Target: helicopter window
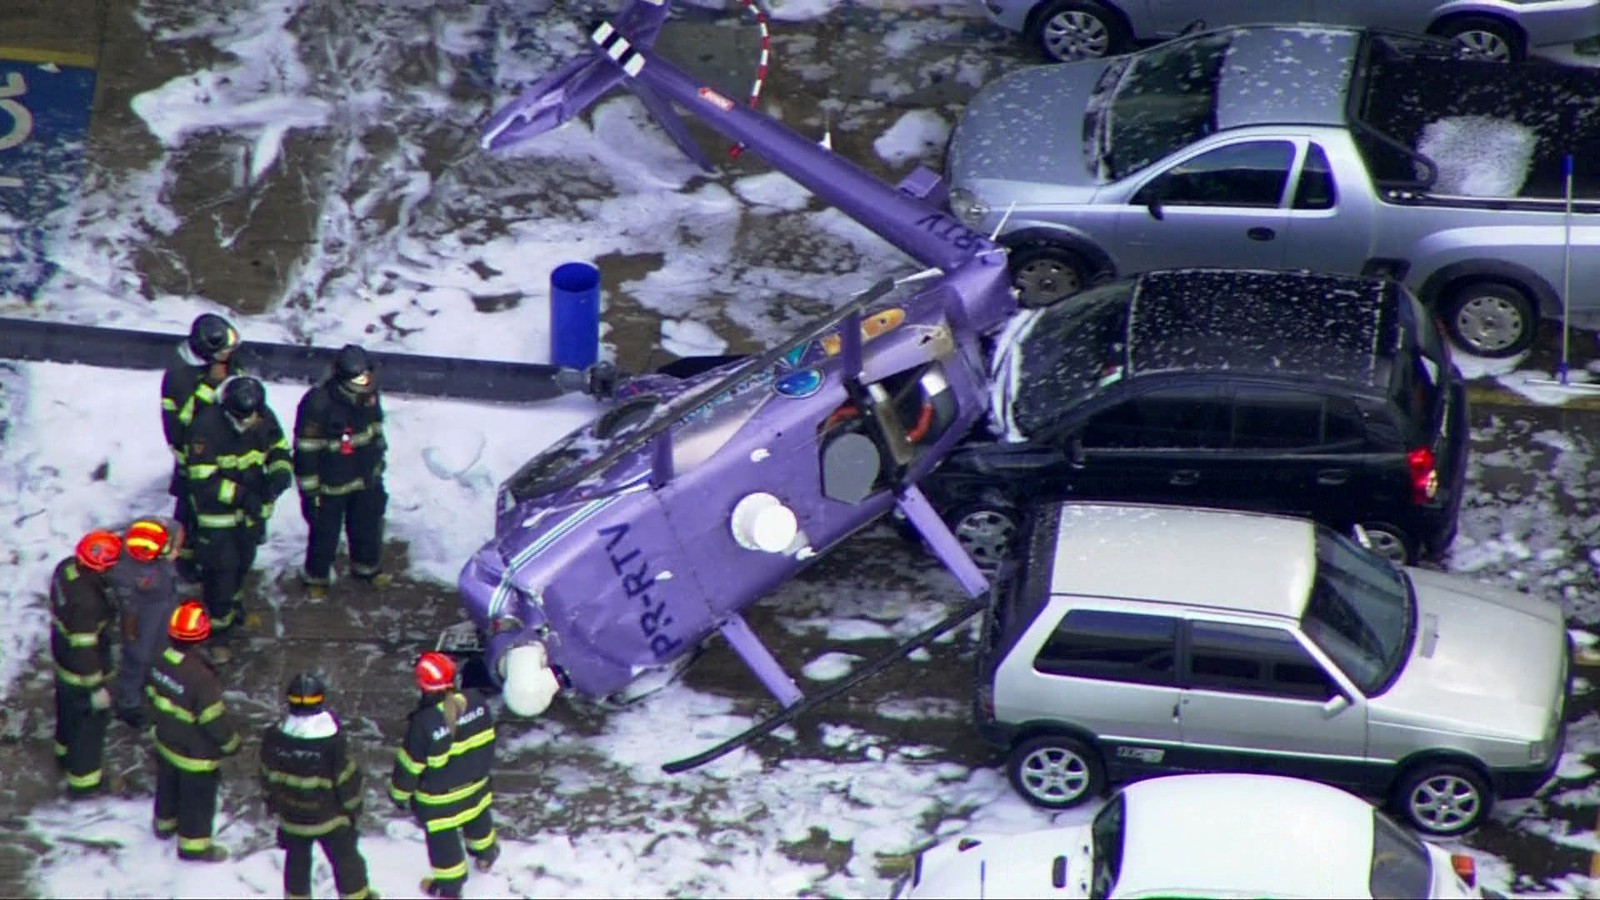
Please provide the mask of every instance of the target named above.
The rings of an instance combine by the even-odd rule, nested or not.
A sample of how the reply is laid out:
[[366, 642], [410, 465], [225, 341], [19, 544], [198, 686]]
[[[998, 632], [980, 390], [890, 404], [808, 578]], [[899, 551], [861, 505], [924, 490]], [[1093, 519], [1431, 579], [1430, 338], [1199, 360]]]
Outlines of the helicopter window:
[[[940, 364], [935, 362], [893, 374], [866, 387], [875, 402], [876, 411], [864, 417], [853, 401], [847, 401], [834, 409], [819, 427], [819, 442], [826, 453], [827, 446], [836, 436], [851, 433], [866, 435], [878, 447], [880, 458], [904, 465], [914, 461], [945, 433], [955, 418], [955, 401]], [[886, 487], [895, 467], [885, 465], [875, 474], [874, 489]]]
[[593, 436], [600, 440], [609, 440], [640, 426], [649, 419], [651, 415], [660, 404], [660, 398], [654, 395], [644, 395], [627, 401], [615, 408], [606, 412], [597, 419], [593, 427]]

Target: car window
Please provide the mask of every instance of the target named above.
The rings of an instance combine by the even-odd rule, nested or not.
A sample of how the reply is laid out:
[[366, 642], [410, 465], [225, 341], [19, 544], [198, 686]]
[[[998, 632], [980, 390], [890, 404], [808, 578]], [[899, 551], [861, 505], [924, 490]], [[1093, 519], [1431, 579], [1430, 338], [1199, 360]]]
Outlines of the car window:
[[1369, 697], [1390, 683], [1408, 656], [1415, 630], [1415, 604], [1401, 570], [1342, 535], [1320, 526], [1316, 530], [1317, 565], [1307, 606], [1301, 620], [1302, 631]]
[[1034, 669], [1048, 674], [1165, 685], [1175, 684], [1177, 620], [1170, 617], [1076, 609], [1066, 614], [1035, 658]]
[[1360, 409], [1354, 401], [1345, 397], [1326, 397], [1324, 428], [1324, 444], [1335, 445], [1354, 443], [1364, 443], [1366, 439], [1366, 431], [1365, 422]]
[[1215, 149], [1177, 164], [1140, 191], [1136, 203], [1154, 200], [1166, 205], [1191, 205], [1276, 208], [1280, 204], [1296, 150], [1292, 142], [1275, 140], [1236, 143]]
[[1399, 826], [1381, 812], [1373, 809], [1373, 847], [1369, 881], [1370, 895], [1377, 900], [1402, 900], [1428, 896], [1432, 887], [1432, 861], [1425, 847], [1417, 837]]
[[1091, 826], [1092, 875], [1089, 895], [1092, 900], [1103, 900], [1111, 895], [1120, 876], [1125, 840], [1125, 797], [1119, 792], [1096, 815]]
[[1216, 100], [1218, 80], [1233, 34], [1223, 31], [1170, 42], [1137, 54], [1118, 84], [1101, 126], [1104, 132], [1099, 167], [1116, 180], [1151, 165], [1216, 131]]
[[1365, 436], [1359, 409], [1351, 399], [1307, 391], [1267, 386], [1250, 386], [1235, 389], [1233, 408], [1233, 448], [1244, 450], [1307, 449], [1361, 441]]
[[1190, 647], [1187, 683], [1195, 688], [1251, 693], [1321, 701], [1331, 698], [1335, 689], [1332, 681], [1317, 663], [1288, 631], [1278, 628], [1193, 621], [1190, 625]]
[[1337, 197], [1332, 171], [1325, 153], [1319, 144], [1313, 142], [1308, 144], [1306, 156], [1297, 185], [1293, 205], [1294, 209], [1321, 210], [1335, 207]]
[[1081, 436], [1085, 448], [1124, 449], [1222, 449], [1229, 446], [1229, 406], [1221, 391], [1206, 385], [1166, 388], [1141, 394], [1092, 416], [1083, 429]]

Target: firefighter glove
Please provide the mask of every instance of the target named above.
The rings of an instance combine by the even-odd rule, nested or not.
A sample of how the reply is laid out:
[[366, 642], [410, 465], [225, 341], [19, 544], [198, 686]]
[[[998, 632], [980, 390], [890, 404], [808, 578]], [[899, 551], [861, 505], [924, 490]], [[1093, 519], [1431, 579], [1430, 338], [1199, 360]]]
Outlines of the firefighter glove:
[[105, 687], [101, 687], [94, 690], [90, 695], [90, 699], [91, 707], [96, 711], [104, 711], [110, 708], [111, 704], [111, 697], [109, 692]]

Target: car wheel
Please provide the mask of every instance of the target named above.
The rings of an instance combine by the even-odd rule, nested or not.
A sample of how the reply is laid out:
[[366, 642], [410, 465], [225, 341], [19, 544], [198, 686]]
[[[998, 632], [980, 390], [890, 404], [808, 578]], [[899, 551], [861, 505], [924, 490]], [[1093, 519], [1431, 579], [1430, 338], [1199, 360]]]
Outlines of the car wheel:
[[1463, 834], [1477, 826], [1489, 812], [1493, 799], [1485, 779], [1471, 767], [1462, 764], [1438, 761], [1423, 763], [1409, 770], [1397, 786], [1394, 803], [1399, 813], [1420, 832], [1437, 836], [1455, 836]]
[[1033, 20], [1031, 32], [1032, 40], [1047, 60], [1053, 62], [1069, 62], [1097, 59], [1123, 52], [1130, 42], [1127, 30], [1120, 18], [1104, 6], [1089, 0], [1057, 0], [1047, 5]]
[[1536, 328], [1536, 313], [1534, 305], [1524, 291], [1503, 282], [1489, 281], [1473, 281], [1453, 290], [1444, 306], [1446, 328], [1451, 338], [1466, 352], [1487, 358], [1504, 358], [1517, 355], [1532, 345]]
[[1008, 775], [1014, 788], [1030, 803], [1042, 808], [1059, 810], [1076, 806], [1100, 794], [1104, 788], [1104, 770], [1097, 753], [1078, 739], [1058, 734], [1030, 738], [1013, 748], [1008, 761]]
[[1400, 564], [1407, 564], [1412, 561], [1413, 555], [1407, 535], [1398, 527], [1385, 523], [1363, 523], [1362, 527], [1367, 536], [1371, 551], [1377, 555]]
[[1452, 40], [1458, 45], [1466, 58], [1508, 63], [1520, 61], [1525, 56], [1524, 38], [1515, 26], [1494, 18], [1475, 16], [1469, 16], [1446, 21], [1435, 29], [1435, 33]]
[[1021, 307], [1030, 309], [1047, 307], [1064, 298], [1080, 291], [1088, 284], [1092, 270], [1084, 258], [1075, 252], [1056, 245], [1038, 244], [1014, 248], [1009, 254], [1009, 265], [1013, 286], [1018, 293], [1018, 302]]
[[957, 508], [948, 519], [951, 530], [960, 545], [979, 568], [987, 572], [993, 571], [1013, 555], [1017, 539], [1020, 517], [1014, 508], [1000, 503], [981, 502]]

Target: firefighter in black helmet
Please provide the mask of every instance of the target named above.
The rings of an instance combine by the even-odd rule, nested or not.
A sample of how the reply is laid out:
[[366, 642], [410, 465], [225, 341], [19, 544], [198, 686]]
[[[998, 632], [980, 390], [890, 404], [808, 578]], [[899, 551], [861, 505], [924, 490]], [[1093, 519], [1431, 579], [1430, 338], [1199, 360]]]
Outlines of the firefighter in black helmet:
[[222, 664], [232, 658], [226, 640], [241, 614], [242, 581], [252, 567], [276, 501], [292, 481], [292, 464], [286, 438], [274, 413], [266, 403], [264, 385], [251, 376], [238, 376], [223, 383], [219, 389], [220, 402], [202, 407], [195, 415], [186, 449], [187, 479], [196, 519], [194, 541], [203, 595], [214, 635], [213, 659]]
[[387, 445], [383, 427], [384, 417], [373, 360], [363, 348], [351, 343], [339, 350], [330, 376], [307, 392], [299, 404], [295, 425], [294, 468], [303, 514], [310, 530], [302, 577], [309, 596], [316, 599], [325, 597], [342, 532], [347, 536], [352, 575], [379, 589], [389, 584], [389, 576], [382, 572], [380, 562], [387, 497], [383, 478]]
[[[239, 332], [227, 319], [215, 314], [205, 313], [193, 320], [188, 337], [176, 347], [176, 357], [164, 374], [161, 387], [162, 423], [166, 441], [174, 458], [174, 468], [168, 491], [175, 497], [174, 517], [191, 535], [195, 527], [194, 516], [185, 482], [186, 461], [184, 456], [188, 433], [197, 409], [216, 403], [216, 388], [227, 378], [242, 372], [237, 352], [240, 344]], [[186, 578], [194, 579], [193, 548], [186, 545], [180, 548], [179, 567]]]
[[338, 720], [325, 708], [326, 687], [321, 677], [303, 672], [292, 679], [286, 689], [288, 716], [262, 733], [259, 777], [268, 811], [278, 819], [278, 846], [286, 852], [283, 874], [286, 898], [311, 898], [312, 848], [319, 843], [333, 870], [336, 887], [341, 898], [375, 898], [369, 888], [366, 863], [357, 846], [357, 824], [363, 808], [362, 773], [349, 750]]

